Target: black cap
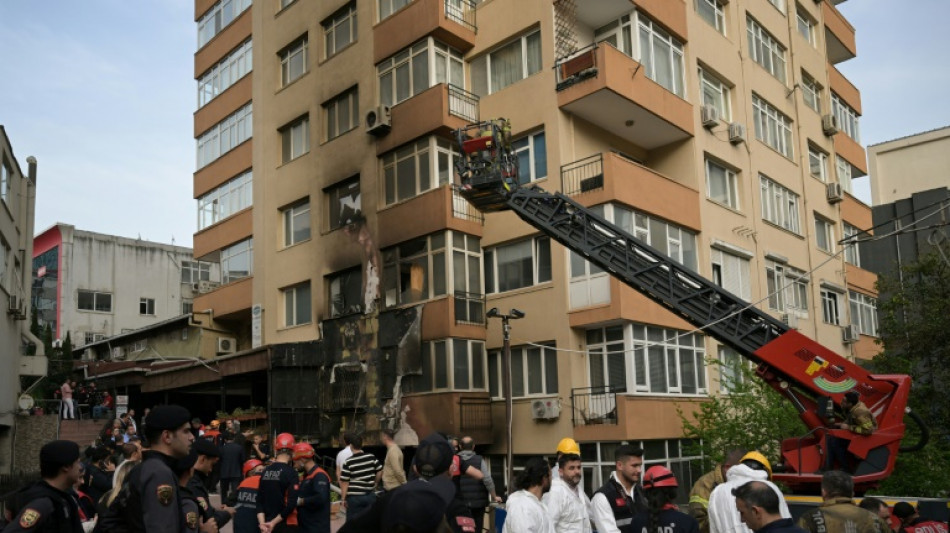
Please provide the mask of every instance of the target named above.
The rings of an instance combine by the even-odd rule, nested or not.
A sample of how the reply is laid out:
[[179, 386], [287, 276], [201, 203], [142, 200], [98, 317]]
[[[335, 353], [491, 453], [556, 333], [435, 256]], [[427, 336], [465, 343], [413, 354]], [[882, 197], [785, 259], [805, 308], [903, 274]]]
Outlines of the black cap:
[[220, 452], [217, 446], [210, 441], [199, 437], [194, 443], [192, 449], [199, 455], [203, 455], [209, 457], [220, 457]]
[[180, 476], [185, 472], [190, 469], [196, 464], [198, 457], [198, 452], [193, 449], [188, 455], [173, 462], [171, 469], [175, 475]]
[[[392, 495], [383, 513], [383, 522], [387, 527], [404, 526], [406, 531], [417, 532], [436, 531], [444, 516], [449, 502], [455, 496], [454, 484], [447, 478], [439, 478], [438, 482], [434, 484], [421, 479], [413, 481], [395, 490]], [[446, 488], [451, 489], [451, 495], [443, 494]]]
[[176, 430], [191, 420], [191, 416], [188, 410], [183, 407], [176, 405], [160, 405], [150, 411], [144, 423], [151, 430]]
[[415, 455], [415, 465], [420, 475], [425, 478], [429, 478], [443, 473], [447, 471], [451, 465], [454, 454], [451, 447], [446, 439], [435, 432], [420, 442]]
[[74, 442], [65, 440], [56, 440], [43, 445], [40, 451], [40, 461], [41, 465], [67, 466], [72, 464], [80, 458], [80, 449], [78, 444]]
[[892, 513], [896, 517], [903, 520], [911, 516], [917, 512], [917, 511], [911, 504], [907, 502], [902, 501], [898, 502], [894, 505]]

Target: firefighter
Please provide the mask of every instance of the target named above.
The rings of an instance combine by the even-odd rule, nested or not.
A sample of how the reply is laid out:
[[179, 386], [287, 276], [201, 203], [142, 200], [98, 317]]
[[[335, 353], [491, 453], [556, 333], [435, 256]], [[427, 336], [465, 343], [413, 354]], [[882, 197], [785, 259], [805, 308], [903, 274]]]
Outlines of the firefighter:
[[738, 464], [743, 456], [748, 452], [744, 449], [732, 449], [726, 453], [724, 462], [698, 479], [693, 486], [689, 495], [689, 514], [697, 520], [700, 533], [709, 533], [708, 500], [715, 487], [725, 482], [727, 472], [733, 465]]
[[297, 496], [297, 511], [300, 530], [307, 533], [330, 533], [330, 479], [328, 474], [314, 462], [315, 452], [311, 445], [307, 443], [297, 443], [294, 447], [293, 459], [296, 467], [302, 471], [303, 476]]
[[947, 533], [948, 529], [946, 524], [942, 522], [921, 518], [918, 511], [914, 506], [907, 502], [899, 502], [894, 506], [893, 515], [899, 519], [901, 523], [899, 531], [902, 533]]
[[3, 533], [27, 532], [72, 533], [82, 533], [83, 529], [80, 518], [78, 505], [71, 493], [72, 488], [81, 478], [80, 453], [79, 446], [72, 441], [57, 440], [45, 444], [40, 451], [40, 467], [42, 480], [19, 490], [14, 497], [16, 517], [3, 529]]
[[659, 533], [698, 533], [698, 523], [696, 519], [689, 515], [678, 510], [674, 503], [677, 497], [678, 483], [674, 473], [664, 466], [657, 465], [649, 468], [642, 476], [642, 485], [647, 503], [647, 510], [638, 514], [633, 518], [632, 526], [634, 532]]
[[853, 480], [851, 475], [839, 470], [824, 473], [821, 482], [821, 495], [823, 501], [817, 509], [803, 514], [797, 522], [798, 526], [812, 533], [838, 532], [861, 533], [889, 533], [889, 527], [878, 515], [855, 505], [852, 499], [853, 495]]
[[298, 531], [296, 507], [299, 478], [296, 471], [291, 464], [293, 456], [293, 448], [296, 443], [292, 434], [282, 433], [275, 438], [275, 462], [265, 469], [261, 476], [257, 501], [258, 522], [261, 526], [261, 533]]
[[[873, 415], [866, 405], [860, 401], [859, 393], [853, 390], [845, 393], [842, 403], [842, 408], [845, 413], [845, 418], [843, 422], [833, 424], [837, 429], [849, 431], [854, 434], [865, 436], [870, 435], [878, 428]], [[825, 470], [830, 471], [834, 469], [836, 463], [842, 470], [850, 470], [849, 460], [851, 456], [848, 450], [850, 439], [836, 436], [828, 432], [826, 436], [826, 446], [827, 452], [826, 457]]]
[[242, 467], [244, 478], [237, 488], [233, 505], [235, 509], [235, 514], [233, 520], [233, 533], [259, 533], [260, 529], [257, 517], [257, 499], [259, 486], [264, 467], [264, 463], [257, 459], [252, 459], [245, 462]]

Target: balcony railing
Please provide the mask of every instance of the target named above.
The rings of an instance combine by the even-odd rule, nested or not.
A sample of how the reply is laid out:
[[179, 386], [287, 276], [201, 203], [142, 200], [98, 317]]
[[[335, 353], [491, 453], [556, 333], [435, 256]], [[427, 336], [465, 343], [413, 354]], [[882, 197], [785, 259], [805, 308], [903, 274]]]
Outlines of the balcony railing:
[[462, 432], [481, 430], [492, 430], [491, 403], [489, 398], [485, 397], [459, 397], [459, 427]]
[[472, 30], [477, 32], [475, 4], [473, 0], [445, 0], [445, 14], [447, 18]]
[[449, 104], [449, 114], [456, 116], [471, 122], [479, 122], [479, 97], [455, 85], [448, 84]]
[[572, 416], [573, 426], [580, 426], [602, 424], [616, 425], [618, 421], [617, 414], [617, 395], [613, 388], [608, 386], [600, 386], [596, 387], [573, 388], [571, 393], [573, 409]]
[[456, 323], [463, 323], [485, 325], [485, 294], [471, 293], [460, 291], [454, 291], [455, 319]]
[[323, 388], [323, 396], [321, 404], [327, 412], [345, 412], [362, 411], [367, 405], [364, 390], [365, 385], [364, 374], [359, 365], [347, 366], [340, 365], [334, 369], [335, 376], [332, 385]]
[[569, 56], [557, 60], [555, 67], [556, 71], [557, 91], [563, 90], [579, 82], [597, 76], [597, 44], [591, 44], [575, 52]]
[[602, 189], [604, 185], [603, 154], [599, 153], [561, 166], [561, 183], [563, 194], [572, 195]]
[[453, 188], [452, 191], [453, 216], [460, 219], [473, 221], [484, 225], [484, 214], [480, 211], [472, 206], [465, 198], [461, 196], [457, 189]]

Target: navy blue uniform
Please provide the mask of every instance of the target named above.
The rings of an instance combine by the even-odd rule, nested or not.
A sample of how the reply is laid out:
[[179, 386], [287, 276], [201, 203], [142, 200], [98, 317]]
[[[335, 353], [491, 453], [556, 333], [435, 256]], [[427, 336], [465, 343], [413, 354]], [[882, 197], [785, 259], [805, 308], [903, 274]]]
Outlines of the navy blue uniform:
[[257, 501], [257, 510], [265, 515], [265, 521], [270, 521], [279, 514], [282, 518], [282, 524], [296, 526], [296, 508], [299, 477], [295, 469], [287, 463], [275, 462], [266, 468], [261, 476]]
[[15, 518], [3, 529], [3, 533], [33, 532], [46, 533], [82, 533], [83, 529], [79, 515], [78, 503], [72, 495], [56, 489], [44, 481], [40, 481], [23, 489], [16, 494], [14, 503], [16, 508], [12, 509], [16, 514]]
[[234, 506], [236, 511], [233, 522], [233, 529], [234, 533], [259, 533], [260, 529], [257, 517], [257, 502], [260, 480], [260, 475], [255, 475], [247, 478], [239, 485], [236, 494], [236, 500]]
[[197, 503], [200, 507], [201, 515], [205, 521], [214, 518], [218, 527], [222, 527], [231, 520], [230, 512], [214, 509], [211, 503], [211, 498], [206, 486], [202, 481], [200, 473], [196, 472], [191, 478], [188, 483], [188, 488], [195, 497]]
[[315, 465], [305, 476], [302, 481], [297, 495], [299, 499], [297, 508], [299, 529], [307, 533], [330, 533], [330, 480], [328, 474], [321, 468]]
[[[658, 524], [662, 533], [699, 533], [699, 528], [698, 523], [695, 518], [673, 508], [668, 508], [661, 511], [659, 515]], [[635, 515], [632, 522], [632, 531], [635, 533], [657, 533], [649, 529], [650, 519], [650, 512], [646, 511]]]

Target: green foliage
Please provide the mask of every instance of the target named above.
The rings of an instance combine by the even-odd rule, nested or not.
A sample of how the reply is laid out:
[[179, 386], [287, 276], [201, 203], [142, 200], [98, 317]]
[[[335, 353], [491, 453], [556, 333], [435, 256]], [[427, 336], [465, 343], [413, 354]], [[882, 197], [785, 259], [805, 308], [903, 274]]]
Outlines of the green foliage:
[[722, 382], [730, 394], [720, 394], [701, 404], [699, 410], [690, 418], [678, 407], [686, 438], [695, 440], [699, 449], [690, 452], [701, 452], [714, 463], [722, 462], [727, 451], [734, 448], [743, 448], [760, 451], [774, 463], [778, 460], [781, 441], [786, 438], [803, 435], [807, 430], [792, 405], [758, 378], [747, 363], [739, 363], [728, 366], [715, 359], [707, 359], [707, 366], [719, 366]]

